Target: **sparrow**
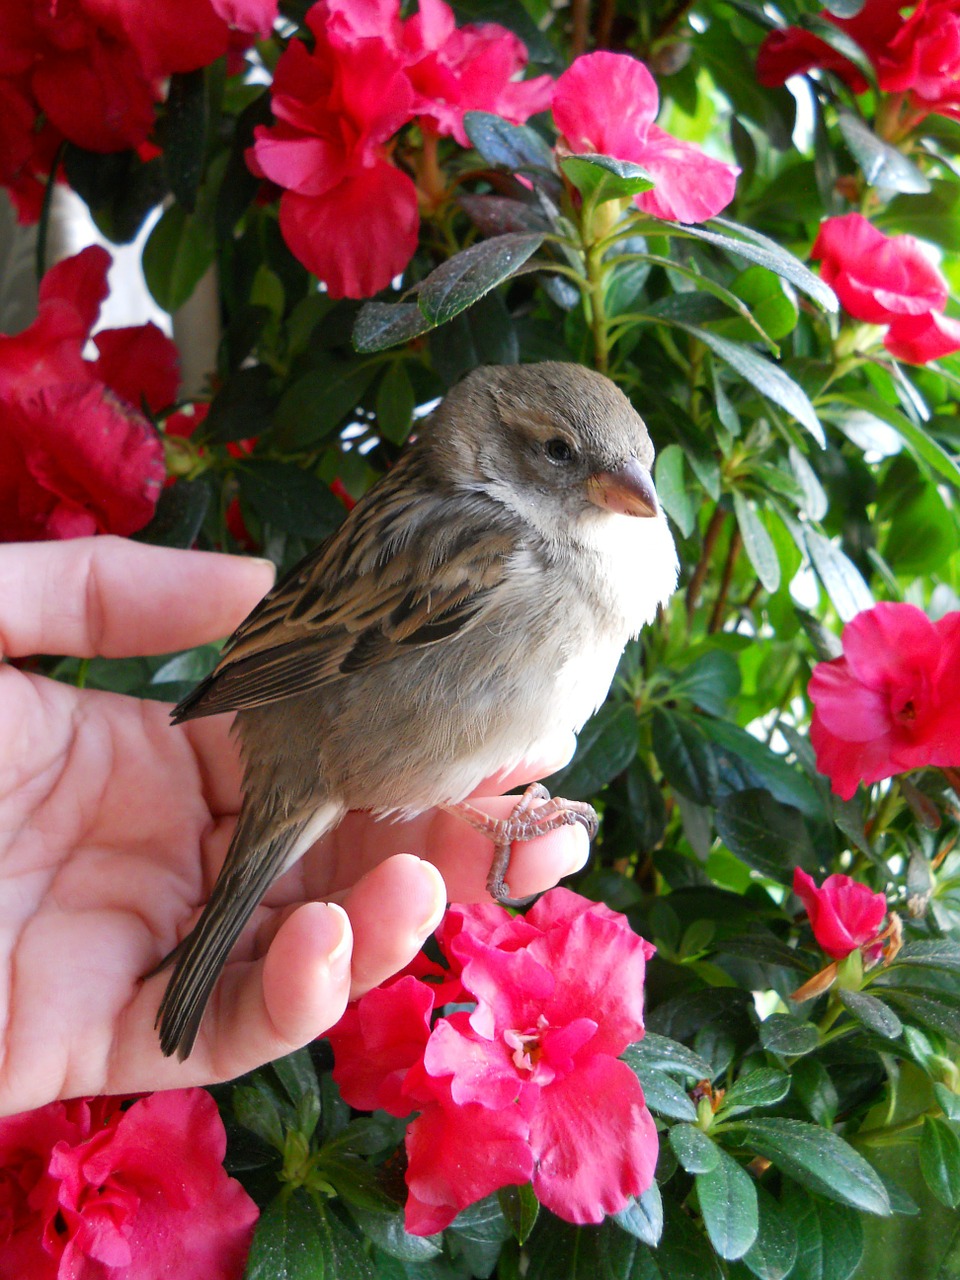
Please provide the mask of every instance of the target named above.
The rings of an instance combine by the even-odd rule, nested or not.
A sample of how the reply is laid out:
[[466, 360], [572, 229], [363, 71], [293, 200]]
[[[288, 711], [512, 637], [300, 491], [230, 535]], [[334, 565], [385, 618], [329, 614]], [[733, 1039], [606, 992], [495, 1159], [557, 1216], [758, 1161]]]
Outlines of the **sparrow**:
[[623, 393], [607, 377], [577, 364], [548, 363], [475, 369], [449, 392], [396, 465], [358, 502], [341, 527], [278, 582], [229, 639], [213, 672], [172, 711], [173, 722], [233, 711], [244, 766], [242, 807], [224, 864], [199, 922], [159, 967], [175, 965], [156, 1017], [162, 1051], [184, 1060], [191, 1052], [209, 996], [238, 936], [270, 884], [352, 808], [399, 818], [443, 805], [492, 835], [497, 849], [487, 889], [508, 901], [505, 873], [512, 843], [572, 821], [596, 830], [591, 807], [548, 797], [543, 787], [528, 788], [511, 818], [496, 822], [463, 802], [485, 778], [529, 759], [552, 759], [603, 702], [626, 642], [650, 621], [675, 588], [678, 558], [651, 476], [654, 450], [644, 422]]

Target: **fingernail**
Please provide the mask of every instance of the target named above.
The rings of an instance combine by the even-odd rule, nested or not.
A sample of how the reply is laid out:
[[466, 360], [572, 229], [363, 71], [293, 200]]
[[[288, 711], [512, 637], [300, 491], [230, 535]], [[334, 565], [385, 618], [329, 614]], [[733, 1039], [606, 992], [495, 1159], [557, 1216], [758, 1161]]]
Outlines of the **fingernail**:
[[581, 826], [566, 829], [569, 833], [568, 841], [569, 853], [566, 869], [562, 871], [561, 875], [570, 875], [582, 869], [589, 858], [590, 842], [586, 832]]
[[[349, 961], [352, 950], [352, 931], [347, 913], [339, 904], [328, 902], [326, 906], [328, 913], [337, 917], [338, 933], [337, 939], [328, 953], [327, 963], [331, 969], [342, 967]], [[331, 928], [331, 934], [335, 929]]]
[[446, 886], [439, 872], [433, 864], [423, 859], [419, 859], [421, 865], [428, 874], [432, 890], [430, 901], [429, 913], [424, 915], [422, 922], [416, 930], [416, 935], [422, 942], [434, 932], [442, 919], [447, 906]]

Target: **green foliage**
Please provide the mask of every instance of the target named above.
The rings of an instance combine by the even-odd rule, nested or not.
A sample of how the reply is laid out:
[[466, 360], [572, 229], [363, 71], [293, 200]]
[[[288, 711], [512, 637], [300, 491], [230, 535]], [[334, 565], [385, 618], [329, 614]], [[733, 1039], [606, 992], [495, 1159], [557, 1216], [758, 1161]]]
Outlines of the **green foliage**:
[[[443, 189], [424, 202], [420, 245], [400, 284], [361, 304], [320, 293], [290, 252], [242, 157], [270, 103], [255, 85], [224, 87], [212, 71], [174, 76], [161, 112], [162, 160], [65, 150], [64, 171], [113, 240], [131, 240], [150, 208], [168, 201], [144, 248], [144, 272], [156, 302], [171, 312], [187, 302], [210, 267], [218, 270], [223, 328], [207, 417], [190, 439], [166, 435], [171, 484], [143, 538], [169, 545], [261, 550], [285, 568], [338, 525], [349, 501], [391, 466], [427, 408], [468, 369], [485, 362], [575, 360], [609, 373], [646, 418], [659, 451], [654, 478], [680, 551], [681, 587], [661, 618], [627, 649], [608, 701], [581, 732], [576, 757], [547, 783], [555, 792], [594, 803], [604, 819], [588, 869], [574, 886], [622, 911], [658, 951], [648, 968], [645, 1038], [625, 1052], [661, 1134], [656, 1184], [602, 1226], [572, 1227], [540, 1209], [530, 1188], [510, 1187], [463, 1212], [443, 1235], [422, 1240], [403, 1231], [402, 1122], [353, 1116], [336, 1095], [323, 1049], [295, 1054], [221, 1092], [230, 1135], [229, 1164], [263, 1206], [247, 1279], [381, 1276], [406, 1280], [525, 1276], [529, 1280], [893, 1280], [919, 1204], [927, 1214], [960, 1206], [960, 816], [955, 776], [927, 770], [839, 801], [815, 767], [806, 687], [814, 663], [838, 655], [841, 624], [878, 599], [907, 600], [937, 615], [957, 607], [960, 584], [958, 356], [921, 369], [899, 364], [849, 316], [807, 260], [821, 217], [860, 209], [887, 233], [911, 234], [940, 246], [946, 278], [960, 283], [960, 129], [932, 114], [903, 136], [884, 126], [882, 93], [856, 94], [829, 72], [806, 82], [812, 125], [798, 124], [794, 96], [758, 84], [753, 64], [774, 11], [753, 1], [700, 0], [692, 5], [597, 6], [589, 36], [645, 58], [658, 73], [662, 126], [737, 161], [743, 170], [729, 215], [695, 226], [657, 220], [632, 202], [654, 182], [643, 166], [609, 156], [557, 154], [543, 118], [519, 127], [484, 111], [466, 115], [470, 151], [438, 143]], [[789, 888], [798, 865], [819, 878], [840, 870], [882, 892], [903, 921], [904, 941], [853, 975], [831, 972]], [[60, 662], [53, 674], [97, 687], [174, 699], [211, 666], [212, 649], [164, 660]], [[571, 60], [568, 8], [471, 0], [459, 20], [515, 22], [555, 71]], [[955, 1224], [912, 1265], [912, 1280], [956, 1274], [960, 1246]], [[778, 7], [871, 70], [851, 40], [799, 0]], [[414, 134], [394, 157], [416, 175], [424, 139]], [[857, 0], [829, 0], [835, 15], [856, 13]], [[235, 503], [250, 538], [238, 543]]]

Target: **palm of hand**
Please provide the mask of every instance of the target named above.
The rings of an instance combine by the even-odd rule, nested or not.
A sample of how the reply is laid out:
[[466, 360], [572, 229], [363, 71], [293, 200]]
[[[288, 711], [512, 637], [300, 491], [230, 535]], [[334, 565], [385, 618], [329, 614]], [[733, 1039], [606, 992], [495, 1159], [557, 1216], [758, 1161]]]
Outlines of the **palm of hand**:
[[[216, 990], [196, 1051], [185, 1064], [161, 1057], [153, 1025], [165, 975], [140, 981], [196, 919], [225, 854], [239, 807], [239, 765], [224, 716], [171, 729], [166, 705], [107, 693], [77, 690], [3, 664], [0, 675], [0, 955], [7, 978], [1, 996], [0, 1114], [27, 1109], [58, 1097], [177, 1087], [226, 1079], [291, 1050], [331, 1026], [347, 1001], [406, 964], [438, 921], [445, 899], [480, 899], [490, 858], [490, 843], [448, 814], [432, 812], [405, 824], [378, 823], [355, 813], [272, 887]], [[112, 635], [101, 598], [97, 642], [42, 644], [40, 627], [7, 628], [7, 651], [141, 652], [198, 643], [223, 629], [224, 609], [236, 621], [250, 601], [249, 565], [235, 600], [220, 599], [218, 616], [155, 631], [149, 643], [136, 634]], [[586, 837], [575, 828], [524, 845], [512, 873], [520, 893], [544, 887], [583, 857]], [[78, 543], [25, 549], [33, 555], [76, 557], [82, 549]], [[225, 557], [197, 557], [202, 575], [223, 574]], [[148, 613], [155, 622], [169, 603], [160, 584]], [[120, 556], [114, 539], [100, 539], [97, 556]], [[483, 802], [495, 816], [506, 816], [511, 800]], [[91, 554], [82, 599], [89, 600], [96, 557]], [[136, 557], [190, 555], [140, 547]], [[117, 577], [143, 586], [141, 578], [120, 566]], [[9, 562], [0, 560], [0, 591], [9, 580]], [[343, 903], [344, 911], [314, 900], [320, 897]], [[498, 779], [496, 790], [523, 780]]]

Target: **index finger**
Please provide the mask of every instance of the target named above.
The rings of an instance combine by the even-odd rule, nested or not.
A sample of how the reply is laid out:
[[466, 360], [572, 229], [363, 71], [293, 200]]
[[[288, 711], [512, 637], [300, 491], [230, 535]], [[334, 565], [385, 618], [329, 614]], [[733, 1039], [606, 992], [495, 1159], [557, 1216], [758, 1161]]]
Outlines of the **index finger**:
[[108, 535], [57, 542], [0, 545], [0, 657], [20, 657], [40, 653], [82, 657], [126, 657], [165, 653], [212, 641], [229, 634], [272, 585], [275, 570], [270, 562], [247, 557], [156, 547]]

